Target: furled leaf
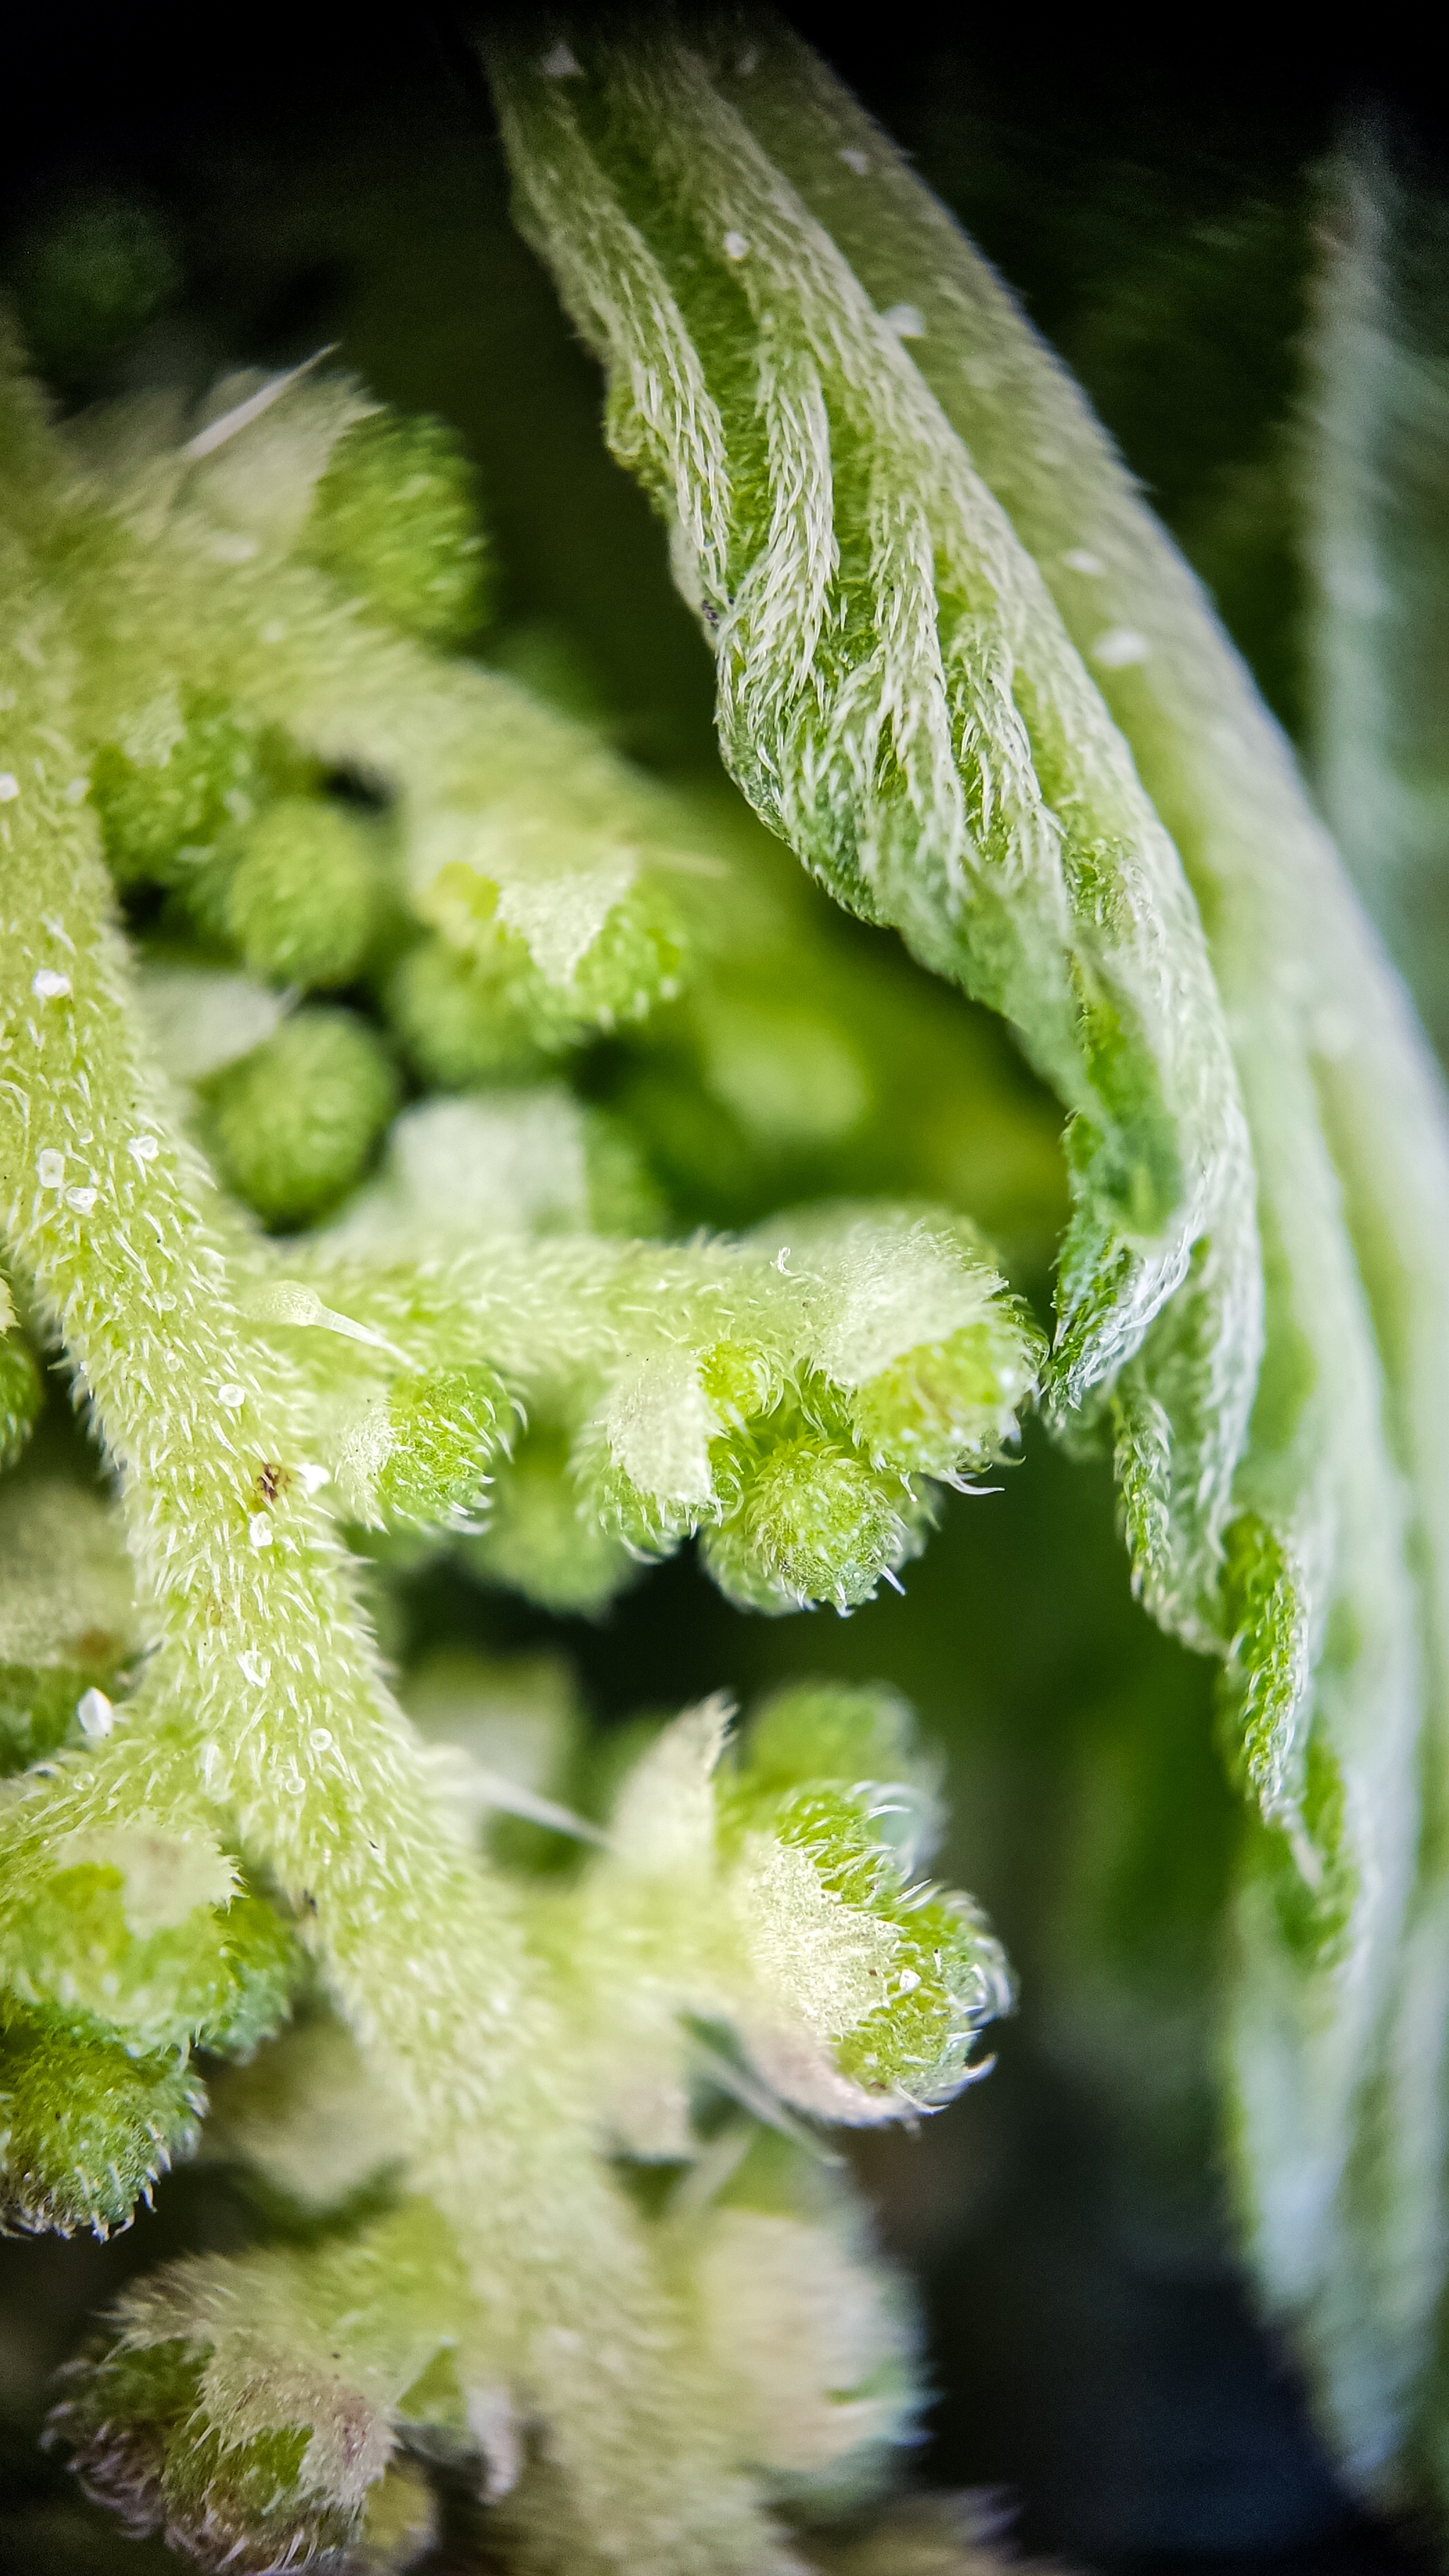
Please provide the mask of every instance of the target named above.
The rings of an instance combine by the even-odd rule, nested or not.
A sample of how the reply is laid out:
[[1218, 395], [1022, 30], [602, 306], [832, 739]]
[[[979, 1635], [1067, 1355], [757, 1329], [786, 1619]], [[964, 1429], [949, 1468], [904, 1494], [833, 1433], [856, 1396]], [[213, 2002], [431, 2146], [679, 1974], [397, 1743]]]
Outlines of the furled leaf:
[[994, 275], [881, 134], [798, 41], [768, 21], [732, 23], [695, 52], [665, 32], [618, 48], [578, 34], [562, 59], [520, 41], [495, 52], [521, 217], [609, 370], [611, 435], [669, 519], [678, 578], [716, 645], [724, 752], [755, 804], [850, 905], [898, 925], [921, 956], [1006, 1012], [1068, 1108], [1076, 1212], [1061, 1266], [1053, 1406], [1060, 1424], [1109, 1386], [1127, 1526], [1148, 1604], [1191, 1641], [1227, 1646], [1223, 1723], [1266, 1822], [1246, 1847], [1230, 2020], [1249, 2237], [1269, 2306], [1298, 2325], [1349, 2474], [1388, 2495], [1437, 2470], [1420, 2467], [1446, 2273], [1443, 1953], [1449, 1934], [1444, 1742], [1449, 1692], [1449, 1357], [1441, 1317], [1449, 1254], [1449, 1141], [1440, 1086], [1277, 732], [1198, 590], [1076, 393]]

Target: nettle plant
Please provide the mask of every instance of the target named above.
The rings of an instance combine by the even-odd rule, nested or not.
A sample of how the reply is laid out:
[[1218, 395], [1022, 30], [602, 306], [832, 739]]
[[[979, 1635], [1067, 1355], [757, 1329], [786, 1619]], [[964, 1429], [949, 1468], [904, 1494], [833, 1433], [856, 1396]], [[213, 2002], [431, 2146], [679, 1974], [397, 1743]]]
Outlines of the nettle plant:
[[[715, 654], [722, 756], [755, 812], [837, 899], [1004, 1020], [1064, 1108], [1071, 1200], [1050, 1349], [970, 1219], [925, 1190], [906, 1134], [890, 1199], [839, 1148], [827, 1194], [727, 1238], [687, 1232], [640, 1140], [789, 1172], [793, 1147], [851, 1137], [864, 1062], [887, 1098], [907, 1003], [863, 950], [839, 947], [722, 804], [658, 785], [516, 681], [463, 655], [485, 620], [491, 559], [456, 442], [380, 406], [332, 362], [58, 419], [7, 341], [1, 398], [2, 1291], [0, 2137], [9, 2225], [108, 2231], [206, 2131], [277, 2223], [256, 2251], [186, 2258], [129, 2289], [69, 2377], [52, 2429], [92, 2492], [210, 2567], [405, 2566], [428, 2548], [443, 2473], [482, 2497], [490, 2564], [666, 2571], [893, 2565], [911, 2530], [831, 2544], [816, 2529], [883, 2494], [922, 2408], [915, 2331], [821, 2132], [929, 2113], [969, 2081], [1010, 1978], [973, 1904], [922, 1878], [939, 1822], [933, 1770], [889, 1691], [798, 1685], [735, 1721], [723, 1700], [581, 1749], [554, 1669], [436, 1657], [396, 1704], [374, 1635], [390, 1569], [441, 1555], [554, 1611], [595, 1612], [686, 1539], [731, 1602], [768, 1615], [864, 1603], [927, 1543], [937, 1494], [990, 1468], [1034, 1400], [1063, 1440], [1113, 1445], [1134, 1582], [1155, 1619], [1221, 1665], [1221, 1737], [1248, 1806], [1228, 2019], [1244, 2227], [1269, 2307], [1297, 2328], [1348, 2473], [1389, 2497], [1433, 2484], [1444, 2235], [1445, 1651], [1449, 1396], [1438, 1287], [1449, 1261], [1449, 1158], [1439, 1085], [1275, 730], [1191, 578], [1011, 298], [870, 122], [795, 40], [767, 23], [708, 44], [531, 37], [491, 64], [522, 222], [609, 373], [608, 433], [665, 518], [676, 577]], [[637, 1082], [606, 1112], [564, 1078], [592, 1038], [639, 1033]], [[46, 1352], [62, 1360], [108, 1482], [41, 1411]]]

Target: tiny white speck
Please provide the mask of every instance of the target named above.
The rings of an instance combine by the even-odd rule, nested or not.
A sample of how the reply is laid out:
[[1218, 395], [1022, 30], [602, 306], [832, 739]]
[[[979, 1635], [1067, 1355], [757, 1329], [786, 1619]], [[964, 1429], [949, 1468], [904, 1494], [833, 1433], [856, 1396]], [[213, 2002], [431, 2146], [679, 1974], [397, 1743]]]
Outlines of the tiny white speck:
[[544, 76], [551, 79], [582, 77], [582, 68], [568, 44], [561, 39], [540, 61], [539, 68]]
[[773, 1265], [782, 1276], [789, 1276], [787, 1266], [790, 1253], [790, 1246], [785, 1246], [780, 1249]]
[[90, 780], [85, 777], [77, 777], [68, 782], [63, 792], [64, 800], [68, 805], [76, 806], [85, 800], [89, 792]]
[[13, 773], [3, 771], [0, 775], [0, 803], [12, 801], [20, 795], [19, 782]]
[[898, 1980], [898, 1994], [909, 1994], [917, 1990], [921, 1981], [918, 1973], [908, 1968], [902, 1971]]
[[237, 1411], [245, 1404], [245, 1391], [242, 1386], [234, 1382], [226, 1382], [218, 1386], [216, 1393], [218, 1403], [229, 1410]]
[[1149, 655], [1148, 639], [1135, 629], [1115, 628], [1103, 633], [1091, 647], [1092, 658], [1101, 667], [1111, 670], [1127, 668], [1142, 663]]
[[270, 1658], [253, 1650], [248, 1650], [238, 1655], [237, 1661], [246, 1679], [257, 1687], [262, 1687], [270, 1676]]
[[83, 1732], [89, 1739], [100, 1739], [110, 1734], [114, 1724], [114, 1708], [107, 1695], [95, 1687], [90, 1687], [82, 1695], [77, 1706], [77, 1718]]
[[1062, 561], [1066, 568], [1084, 577], [1095, 578], [1102, 576], [1107, 568], [1098, 555], [1087, 549], [1074, 549], [1064, 554]]
[[37, 1177], [41, 1187], [50, 1190], [60, 1189], [63, 1184], [65, 1156], [59, 1150], [45, 1148], [37, 1157]]
[[67, 997], [73, 992], [70, 978], [58, 970], [43, 968], [36, 971], [31, 983], [31, 990], [38, 1000], [46, 1000]]
[[324, 1728], [318, 1728], [311, 1731], [311, 1747], [315, 1752], [324, 1754], [333, 1748], [335, 1740], [331, 1732]]
[[151, 1135], [144, 1134], [129, 1140], [127, 1150], [139, 1165], [147, 1165], [156, 1159], [159, 1149], [157, 1139]]
[[909, 303], [899, 303], [885, 310], [881, 317], [886, 326], [901, 340], [923, 338], [926, 333], [925, 321], [918, 309]]
[[839, 159], [858, 176], [868, 175], [870, 168], [869, 157], [861, 148], [847, 146], [840, 148]]
[[97, 1188], [86, 1186], [69, 1188], [65, 1194], [67, 1205], [80, 1214], [85, 1215], [90, 1213], [96, 1204], [98, 1193]]
[[330, 1481], [330, 1472], [323, 1466], [313, 1461], [300, 1465], [296, 1472], [298, 1479], [307, 1495], [313, 1494]]
[[271, 1545], [274, 1533], [269, 1517], [265, 1512], [258, 1512], [252, 1516], [249, 1522], [249, 1536], [253, 1546], [259, 1548]]
[[749, 245], [747, 238], [735, 229], [724, 234], [722, 246], [728, 258], [733, 261], [740, 261], [748, 255]]

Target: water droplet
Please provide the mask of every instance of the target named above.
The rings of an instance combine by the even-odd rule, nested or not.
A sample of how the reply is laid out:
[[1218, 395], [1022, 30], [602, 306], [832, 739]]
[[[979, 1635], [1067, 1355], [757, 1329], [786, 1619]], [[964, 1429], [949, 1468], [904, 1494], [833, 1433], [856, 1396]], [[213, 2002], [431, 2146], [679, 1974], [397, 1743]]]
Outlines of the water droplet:
[[0, 804], [15, 800], [20, 794], [19, 783], [14, 774], [9, 772], [2, 772], [0, 776]]
[[923, 338], [926, 334], [926, 324], [917, 307], [903, 302], [889, 308], [880, 316], [885, 325], [898, 339], [905, 340]]
[[31, 991], [38, 999], [45, 1000], [67, 997], [73, 992], [70, 978], [58, 970], [43, 968], [36, 971], [31, 983]]
[[114, 1727], [114, 1707], [108, 1696], [96, 1687], [90, 1687], [82, 1695], [77, 1706], [77, 1718], [83, 1733], [89, 1738], [95, 1740], [107, 1737]]
[[38, 1180], [41, 1187], [50, 1190], [59, 1190], [63, 1184], [65, 1156], [55, 1149], [45, 1149], [38, 1154], [36, 1167]]
[[127, 1150], [139, 1165], [147, 1165], [156, 1159], [159, 1151], [157, 1139], [153, 1136], [144, 1134], [129, 1140]]
[[78, 1213], [84, 1215], [89, 1214], [96, 1204], [98, 1193], [97, 1188], [86, 1186], [70, 1188], [65, 1194], [67, 1204]]
[[249, 1523], [249, 1535], [252, 1545], [257, 1548], [269, 1546], [272, 1542], [274, 1534], [271, 1522], [266, 1512], [260, 1511], [251, 1516]]
[[736, 262], [745, 258], [749, 250], [749, 243], [746, 237], [735, 229], [724, 234], [722, 246], [728, 258]]
[[216, 1401], [227, 1409], [233, 1411], [240, 1410], [246, 1401], [244, 1388], [235, 1382], [225, 1382], [216, 1389]]

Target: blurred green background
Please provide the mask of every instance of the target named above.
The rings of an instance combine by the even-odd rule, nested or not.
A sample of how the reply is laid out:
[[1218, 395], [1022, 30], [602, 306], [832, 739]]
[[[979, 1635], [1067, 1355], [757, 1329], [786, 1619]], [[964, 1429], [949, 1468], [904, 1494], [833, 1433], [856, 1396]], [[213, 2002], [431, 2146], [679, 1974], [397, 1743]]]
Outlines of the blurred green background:
[[[988, 1906], [1022, 1982], [992, 2076], [917, 2136], [867, 2139], [856, 2156], [887, 2242], [921, 2281], [940, 2397], [926, 2475], [1001, 2491], [1016, 2542], [1106, 2570], [1385, 2570], [1412, 2565], [1411, 2542], [1357, 2516], [1315, 2443], [1287, 2356], [1256, 2324], [1234, 2257], [1215, 2123], [1213, 1987], [1238, 1820], [1212, 1745], [1209, 1671], [1159, 1637], [1131, 1604], [1104, 1464], [1067, 1465], [1033, 1427], [999, 1497], [955, 1502], [907, 1586], [852, 1618], [742, 1619], [682, 1559], [656, 1572], [601, 1623], [558, 1622], [436, 1572], [410, 1585], [399, 1648], [564, 1646], [600, 1723], [805, 1671], [886, 1677], [907, 1692], [950, 1757], [951, 1840], [940, 1867]], [[263, 12], [186, 42], [144, 11], [124, 30], [73, 12], [25, 32], [13, 96], [26, 100], [26, 132], [0, 171], [1, 269], [68, 404], [161, 379], [200, 391], [227, 365], [287, 366], [329, 342], [390, 402], [444, 414], [475, 453], [502, 575], [493, 656], [595, 719], [635, 760], [684, 783], [715, 779], [709, 659], [669, 585], [662, 537], [600, 441], [600, 382], [507, 219], [506, 177], [459, 25], [411, 13], [358, 34]], [[1280, 717], [1301, 733], [1310, 704], [1296, 498], [1301, 351], [1320, 162], [1375, 65], [1325, 62], [1273, 79], [1221, 29], [1195, 59], [1153, 54], [1127, 65], [905, 9], [893, 13], [890, 47], [796, 13], [975, 233], [1076, 372], [1206, 581]], [[0, 2563], [37, 2572], [174, 2564], [86, 2511], [34, 2447], [49, 2380], [94, 2308], [134, 2271], [186, 2246], [236, 2244], [254, 2221], [217, 2178], [195, 2170], [168, 2181], [155, 2214], [111, 2245], [16, 2243], [0, 2248]], [[1018, 1281], [1045, 1315], [1059, 1194], [1052, 1114], [998, 1032], [953, 1000], [930, 1002], [973, 1026], [961, 1058], [980, 1095], [979, 1150], [959, 1186], [1014, 1256]], [[841, 924], [839, 953], [912, 995], [916, 974], [878, 934]], [[691, 1222], [747, 1216], [724, 1163], [684, 1210]], [[631, 1065], [602, 1049], [578, 1077], [600, 1097], [627, 1092]], [[889, 1122], [865, 1186], [889, 1186]], [[904, 1064], [896, 1120], [918, 1116]]]

